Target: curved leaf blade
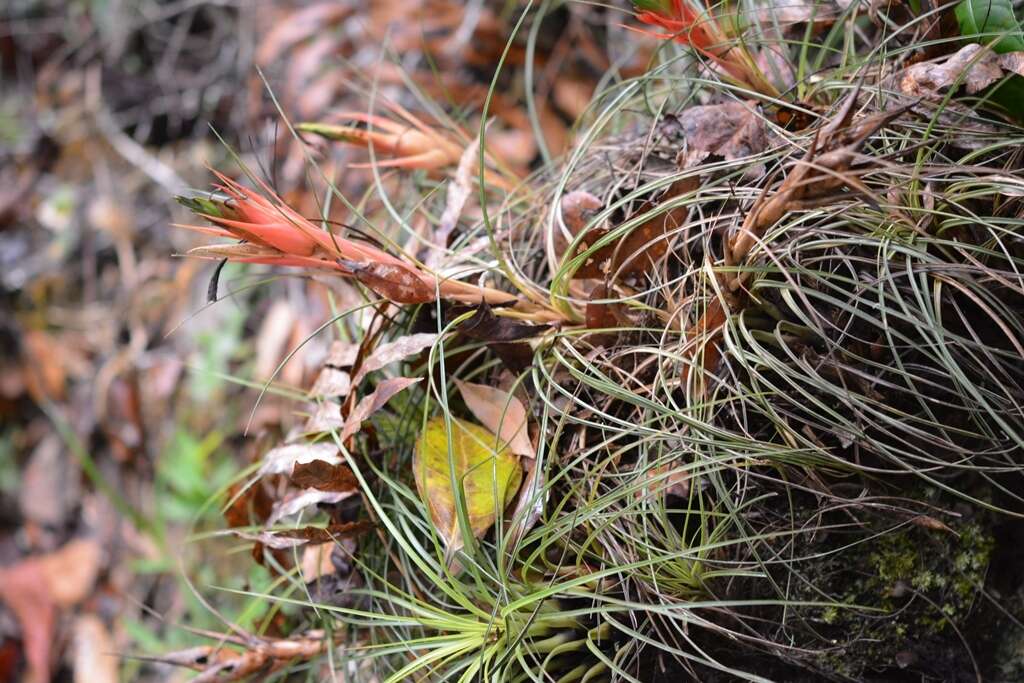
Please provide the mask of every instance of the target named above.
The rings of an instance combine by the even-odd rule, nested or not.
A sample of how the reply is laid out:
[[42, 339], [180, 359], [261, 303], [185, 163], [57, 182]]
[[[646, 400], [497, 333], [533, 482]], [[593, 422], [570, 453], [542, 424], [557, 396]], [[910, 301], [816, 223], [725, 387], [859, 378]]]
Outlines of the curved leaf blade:
[[963, 0], [954, 10], [963, 36], [986, 45], [1002, 33], [1002, 37], [991, 47], [995, 52], [1002, 53], [1024, 50], [1024, 33], [1014, 13], [1011, 0]]

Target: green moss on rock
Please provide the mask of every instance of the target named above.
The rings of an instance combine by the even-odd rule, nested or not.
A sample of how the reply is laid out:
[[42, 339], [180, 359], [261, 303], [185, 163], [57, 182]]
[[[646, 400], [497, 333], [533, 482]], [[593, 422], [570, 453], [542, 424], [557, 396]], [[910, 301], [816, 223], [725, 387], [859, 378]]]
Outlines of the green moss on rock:
[[[953, 532], [909, 524], [894, 530], [877, 529], [860, 542], [849, 546], [809, 566], [808, 580], [835, 600], [835, 605], [809, 610], [815, 629], [829, 640], [816, 666], [832, 675], [859, 680], [867, 671], [935, 664], [935, 651], [947, 657], [958, 657], [963, 650], [951, 625], [960, 628], [966, 623], [981, 589], [994, 546], [992, 535], [980, 523], [969, 521], [953, 526]], [[814, 600], [810, 591], [800, 599]]]

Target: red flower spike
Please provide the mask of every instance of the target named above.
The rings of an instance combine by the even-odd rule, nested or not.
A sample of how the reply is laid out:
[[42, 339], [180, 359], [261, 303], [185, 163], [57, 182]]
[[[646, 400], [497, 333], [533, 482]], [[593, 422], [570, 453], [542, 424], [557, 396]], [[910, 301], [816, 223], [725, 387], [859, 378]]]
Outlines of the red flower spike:
[[[643, 32], [661, 39], [670, 39], [681, 44], [688, 45], [700, 50], [706, 50], [713, 44], [712, 39], [708, 32], [699, 22], [701, 18], [697, 11], [683, 0], [670, 0], [671, 8], [667, 2], [662, 4], [660, 9], [645, 9], [636, 15], [637, 20], [645, 24], [656, 26], [666, 29], [668, 33], [659, 33], [647, 31]], [[654, 7], [657, 5], [649, 4], [639, 7]]]
[[[426, 303], [435, 299], [438, 293], [444, 298], [471, 304], [483, 301], [493, 304], [516, 302], [517, 297], [507, 293], [454, 280], [443, 280], [370, 244], [349, 239], [322, 229], [285, 204], [264, 182], [256, 181], [264, 194], [256, 193], [214, 170], [221, 184], [215, 187], [229, 197], [226, 202], [180, 200], [214, 226], [177, 226], [214, 236], [237, 239], [243, 242], [199, 247], [188, 252], [194, 256], [261, 264], [326, 269], [347, 277], [353, 277], [387, 299], [399, 304]], [[205, 211], [217, 211], [219, 216]]]
[[778, 94], [776, 90], [753, 65], [749, 57], [739, 49], [729, 46], [726, 36], [712, 15], [706, 15], [687, 0], [637, 0], [633, 3], [637, 11], [635, 16], [641, 23], [665, 29], [666, 33], [627, 27], [650, 36], [665, 40], [671, 40], [691, 47], [713, 61], [719, 69], [737, 82], [748, 86], [757, 91], [774, 96]]

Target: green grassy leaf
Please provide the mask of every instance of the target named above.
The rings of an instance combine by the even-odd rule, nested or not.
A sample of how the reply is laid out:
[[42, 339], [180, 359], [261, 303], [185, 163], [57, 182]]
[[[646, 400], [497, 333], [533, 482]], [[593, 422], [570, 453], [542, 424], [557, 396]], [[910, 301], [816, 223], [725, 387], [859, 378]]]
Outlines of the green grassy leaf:
[[634, 0], [634, 7], [640, 11], [648, 11], [664, 13], [670, 13], [672, 10], [671, 3], [666, 0]]
[[462, 535], [459, 523], [459, 500], [464, 505], [471, 533], [476, 537], [483, 535], [493, 524], [499, 512], [513, 497], [521, 481], [522, 471], [517, 457], [486, 428], [457, 419], [451, 418], [450, 450], [445, 418], [441, 416], [428, 422], [416, 445], [414, 460], [415, 481], [421, 497], [428, 507], [433, 522], [449, 553], [462, 546]]
[[1000, 106], [1006, 114], [1018, 122], [1024, 122], [1024, 77], [1015, 74], [992, 86], [989, 96], [990, 101]]
[[963, 0], [956, 8], [955, 13], [963, 36], [976, 39], [984, 45], [1001, 34], [1004, 34], [993, 46], [994, 51], [1001, 53], [1024, 50], [1024, 34], [1016, 17], [1010, 0]]

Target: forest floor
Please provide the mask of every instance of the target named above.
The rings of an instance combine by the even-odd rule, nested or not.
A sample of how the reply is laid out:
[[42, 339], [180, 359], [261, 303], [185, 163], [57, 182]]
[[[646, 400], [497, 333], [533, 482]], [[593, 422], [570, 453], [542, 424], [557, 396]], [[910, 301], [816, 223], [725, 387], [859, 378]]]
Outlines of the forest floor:
[[[952, 3], [791, 2], [768, 11], [752, 2], [742, 22], [696, 20], [688, 3], [482, 2], [66, 2], [17, 0], [0, 14], [0, 681], [368, 680], [679, 680], [1014, 681], [1024, 676], [1024, 503], [1019, 488], [1024, 467], [1024, 172], [1024, 38], [1009, 2], [967, 16]], [[739, 35], [755, 48], [719, 48]], [[240, 240], [211, 246], [210, 233]]]

